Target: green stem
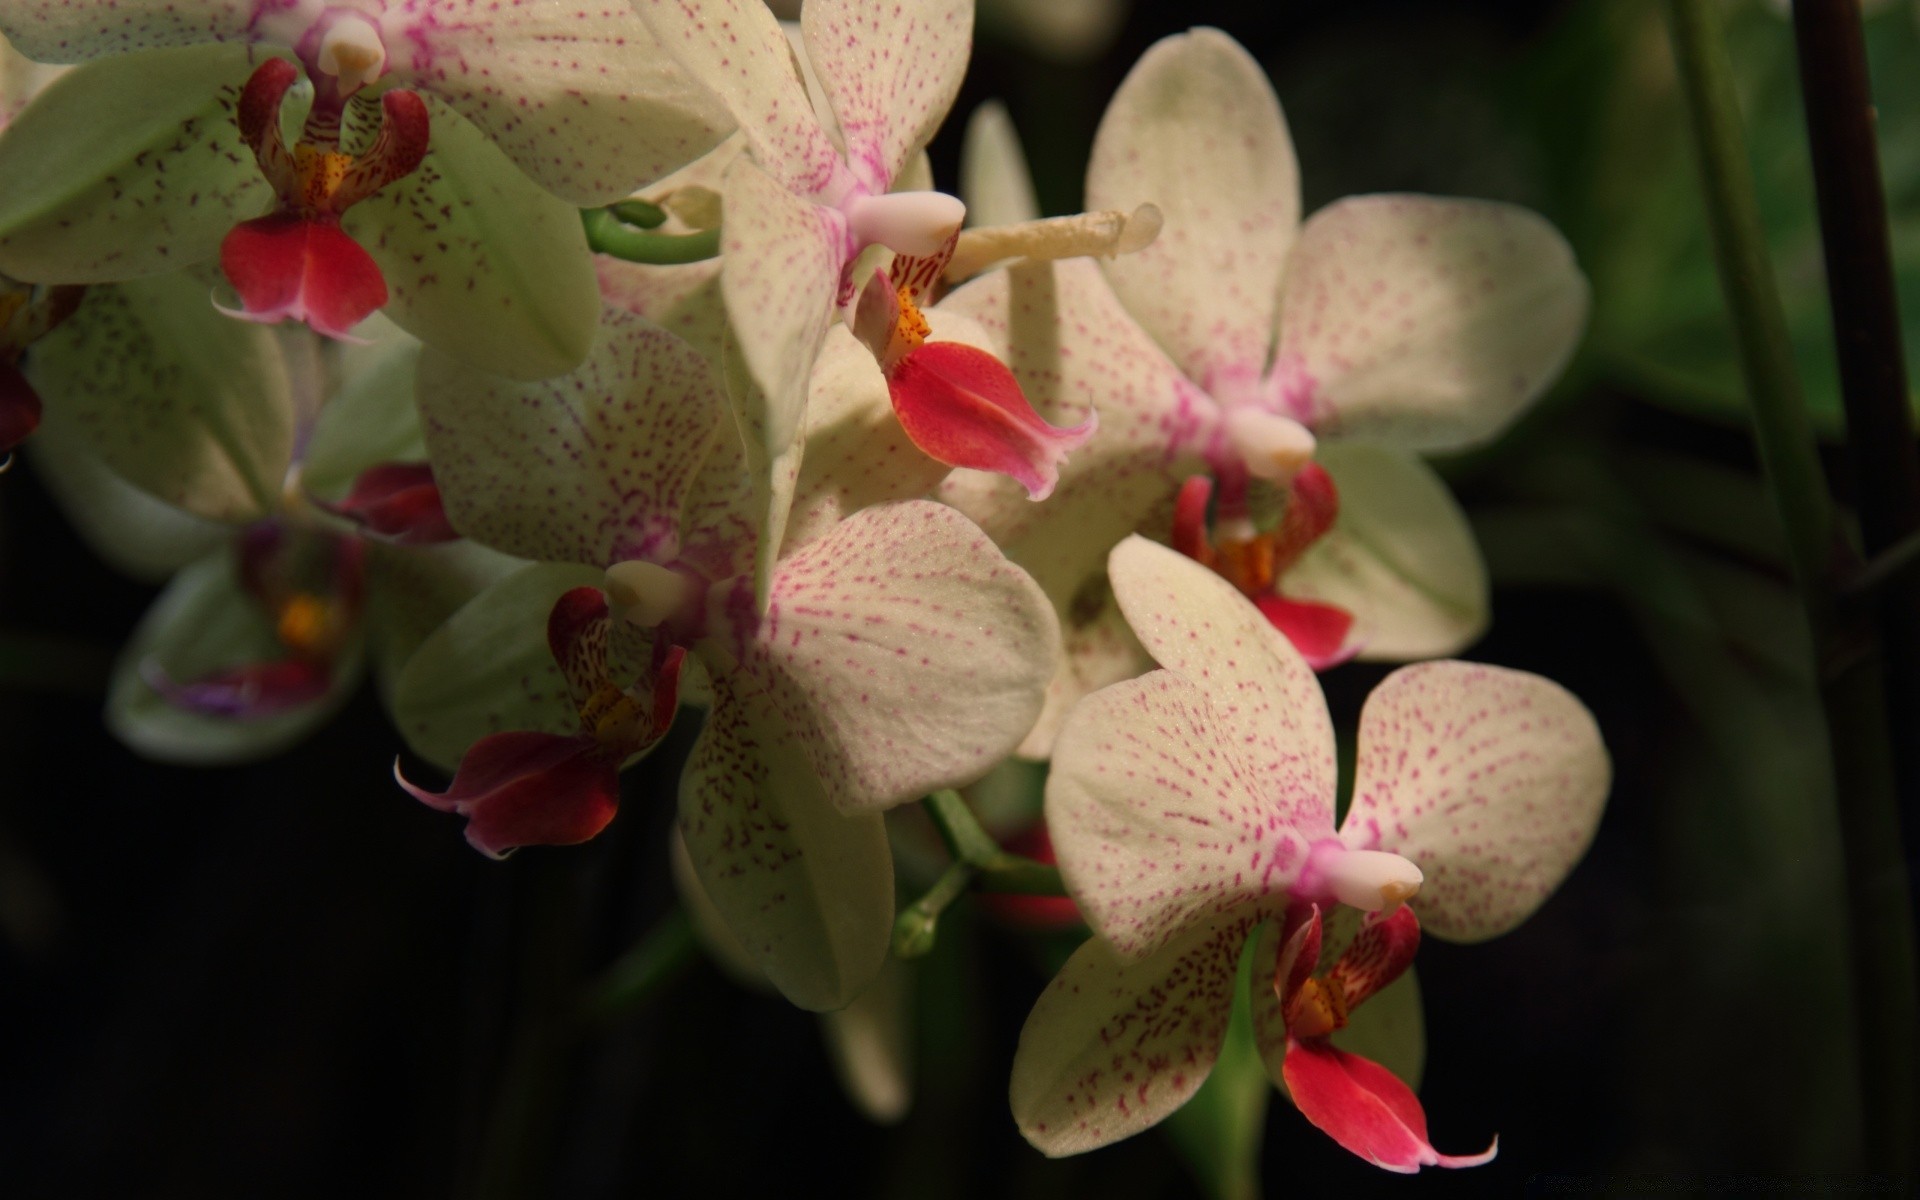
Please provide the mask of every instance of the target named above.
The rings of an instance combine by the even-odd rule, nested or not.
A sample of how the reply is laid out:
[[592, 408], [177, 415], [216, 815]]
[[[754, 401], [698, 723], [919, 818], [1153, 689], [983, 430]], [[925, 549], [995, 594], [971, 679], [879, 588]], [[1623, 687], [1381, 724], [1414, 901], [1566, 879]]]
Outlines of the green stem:
[[1733, 320], [1763, 470], [1785, 528], [1789, 557], [1811, 634], [1832, 763], [1847, 880], [1856, 1046], [1864, 1096], [1867, 1153], [1874, 1169], [1902, 1171], [1914, 1123], [1915, 1001], [1911, 922], [1901, 850], [1883, 676], [1872, 633], [1857, 606], [1838, 604], [1840, 581], [1854, 576], [1856, 557], [1841, 536], [1804, 406], [1763, 231], [1720, 21], [1720, 0], [1670, 0], [1674, 49], [1700, 161], [1709, 223], [1722, 289]]
[[697, 948], [693, 928], [685, 912], [677, 909], [668, 913], [659, 923], [608, 968], [586, 992], [579, 1009], [580, 1023], [587, 1026], [603, 1026], [646, 1004], [697, 958]]
[[942, 790], [926, 797], [922, 804], [954, 860], [929, 891], [898, 914], [894, 929], [894, 953], [903, 959], [926, 954], [934, 945], [939, 917], [947, 907], [969, 888], [1000, 893], [1063, 896], [1067, 894], [1058, 868], [1006, 852], [981, 826], [962, 797], [953, 790]]
[[684, 264], [710, 259], [718, 255], [720, 246], [720, 232], [716, 229], [681, 235], [655, 233], [626, 224], [610, 209], [583, 209], [580, 214], [589, 245], [593, 251], [628, 261], [653, 264]]
[[970, 864], [957, 861], [950, 865], [931, 889], [917, 901], [900, 912], [895, 920], [892, 943], [894, 954], [901, 959], [921, 957], [934, 948], [939, 917], [948, 905], [966, 890], [974, 877], [974, 869]]

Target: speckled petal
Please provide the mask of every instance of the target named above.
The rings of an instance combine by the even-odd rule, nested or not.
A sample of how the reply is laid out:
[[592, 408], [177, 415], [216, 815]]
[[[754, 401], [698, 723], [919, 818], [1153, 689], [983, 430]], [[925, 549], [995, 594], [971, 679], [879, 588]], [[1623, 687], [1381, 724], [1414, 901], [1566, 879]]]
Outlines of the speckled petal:
[[169, 0], [165, 3], [127, 3], [122, 0], [12, 0], [0, 10], [0, 30], [20, 53], [43, 63], [74, 63], [155, 48], [189, 46], [212, 42], [245, 40], [262, 6], [259, 0]]
[[34, 282], [106, 283], [183, 268], [212, 258], [229, 228], [268, 209], [273, 196], [229, 116], [251, 65], [245, 47], [229, 44], [154, 51], [77, 68], [56, 81], [0, 135], [0, 272]]
[[1593, 839], [1610, 782], [1611, 766], [1593, 718], [1579, 701], [1555, 683], [1528, 673], [1469, 663], [1439, 662], [1402, 668], [1373, 690], [1362, 712], [1353, 802], [1341, 830], [1341, 839], [1352, 848], [1385, 850], [1410, 858], [1426, 876], [1414, 905], [1427, 931], [1450, 941], [1479, 941], [1509, 930], [1532, 913], [1567, 875]]
[[1547, 221], [1528, 210], [1500, 203], [1406, 195], [1349, 197], [1316, 213], [1306, 224], [1288, 266], [1274, 375], [1285, 382], [1286, 403], [1322, 437], [1354, 437], [1425, 451], [1458, 449], [1489, 440], [1502, 430], [1554, 380], [1574, 350], [1586, 321], [1589, 290], [1566, 241]]
[[1287, 596], [1339, 606], [1355, 617], [1350, 639], [1362, 660], [1398, 662], [1458, 653], [1482, 634], [1489, 620], [1487, 571], [1465, 516], [1436, 472], [1408, 453], [1363, 443], [1330, 442], [1320, 445], [1316, 457], [1338, 484], [1341, 508], [1335, 524], [1281, 580]]
[[1157, 204], [1166, 220], [1158, 239], [1146, 249], [1103, 263], [1122, 301], [1195, 382], [1218, 395], [1229, 384], [1251, 384], [1266, 364], [1272, 339], [1282, 270], [1297, 230], [1300, 211], [1298, 170], [1289, 133], [1263, 70], [1238, 44], [1218, 30], [1202, 29], [1164, 39], [1143, 55], [1112, 100], [1094, 141], [1086, 191], [1087, 208], [1130, 212], [1141, 203]]
[[344, 228], [377, 260], [391, 294], [386, 316], [427, 344], [480, 368], [519, 379], [540, 379], [567, 372], [579, 364], [590, 349], [600, 305], [592, 259], [576, 209], [529, 181], [472, 125], [440, 104], [432, 103], [432, 146], [419, 169], [348, 210]]
[[643, 317], [686, 341], [711, 363], [720, 364], [727, 330], [727, 316], [719, 285], [720, 258], [716, 257], [689, 264], [663, 265], [636, 263], [601, 256], [596, 263], [604, 303]]
[[634, 558], [668, 562], [676, 555], [684, 497], [716, 434], [726, 436], [724, 402], [711, 368], [689, 345], [642, 319], [610, 308], [603, 314], [598, 337], [585, 363], [570, 374], [532, 383], [517, 383], [473, 369], [453, 356], [430, 350], [423, 355], [416, 392], [447, 516], [462, 534], [509, 553], [535, 559], [605, 566]]
[[1209, 734], [1218, 743], [1231, 744], [1253, 774], [1249, 783], [1281, 827], [1297, 830], [1309, 839], [1330, 835], [1336, 783], [1333, 730], [1317, 680], [1300, 656], [1254, 607], [1220, 576], [1170, 549], [1134, 535], [1115, 548], [1108, 563], [1117, 601], [1144, 647], [1164, 667], [1185, 677], [1207, 697], [1216, 721]]
[[968, 226], [980, 227], [1012, 224], [1039, 219], [1041, 211], [1020, 141], [1006, 107], [997, 100], [987, 100], [975, 109], [967, 124], [961, 162], [961, 195], [968, 207]]
[[215, 520], [239, 523], [276, 509], [293, 453], [294, 405], [281, 348], [271, 330], [223, 316], [211, 305], [209, 282], [184, 272], [89, 289], [76, 313], [35, 345], [28, 374], [50, 407], [57, 407], [107, 465], [130, 482], [182, 510]]
[[894, 904], [892, 863], [882, 818], [876, 814], [843, 816], [830, 804], [804, 753], [784, 735], [785, 722], [761, 709], [757, 698], [738, 698], [727, 673], [714, 672], [715, 704], [680, 780], [680, 826], [698, 879], [735, 936], [788, 999], [803, 1008], [826, 1010], [844, 1007], [872, 981], [888, 955]]
[[4, 128], [29, 100], [61, 74], [65, 68], [35, 62], [21, 54], [10, 45], [4, 37], [0, 37], [0, 129]]
[[1097, 936], [1082, 944], [1039, 998], [1023, 1027], [1014, 1060], [1010, 1096], [1014, 1118], [1026, 1139], [1052, 1158], [1093, 1150], [1150, 1128], [1191, 1098], [1209, 1075], [1226, 1036], [1238, 961], [1247, 936], [1261, 917], [1259, 913], [1240, 913], [1201, 924], [1145, 959], [1125, 961]]
[[945, 506], [921, 500], [865, 509], [779, 563], [748, 669], [767, 680], [773, 703], [813, 765], [831, 802], [849, 813], [885, 808], [978, 779], [1018, 744], [1039, 714], [1043, 690], [1059, 656], [1058, 632], [1044, 598], [1028, 576], [1008, 563], [972, 522]]
[[153, 672], [177, 681], [191, 680], [242, 664], [280, 659], [285, 654], [263, 609], [241, 588], [231, 543], [177, 574], [142, 618], [114, 665], [109, 683], [104, 722], [115, 737], [145, 757], [165, 762], [204, 766], [252, 761], [277, 753], [305, 737], [340, 707], [361, 680], [361, 644], [356, 637], [331, 665], [330, 683], [324, 695], [313, 702], [273, 715], [243, 720], [202, 715], [174, 706], [155, 692], [148, 679]]
[[548, 619], [557, 598], [574, 588], [599, 584], [600, 570], [560, 564], [529, 564], [495, 581], [463, 606], [421, 642], [395, 680], [391, 705], [396, 724], [412, 750], [442, 768], [451, 770], [469, 747], [483, 736], [515, 729], [569, 735], [580, 731], [579, 719], [547, 640]]
[[439, 97], [475, 124], [536, 182], [569, 203], [586, 206], [610, 203], [706, 153], [731, 129], [732, 121], [717, 99], [675, 67], [626, 0], [435, 0], [403, 10], [388, 41], [399, 45], [388, 65], [393, 81]]
[[1092, 579], [1060, 615], [1063, 641], [1063, 664], [1048, 685], [1043, 712], [1016, 752], [1022, 758], [1041, 760], [1050, 758], [1059, 732], [1074, 706], [1093, 691], [1136, 677], [1152, 668], [1152, 661], [1131, 631], [1112, 596], [1104, 573]]
[[674, 56], [689, 75], [716, 93], [735, 119], [755, 158], [785, 191], [801, 196], [837, 201], [853, 186], [854, 178], [811, 107], [786, 38], [770, 10], [759, 0], [632, 0], [665, 52]]
[[871, 193], [886, 191], [911, 154], [929, 142], [952, 105], [965, 72], [972, 42], [973, 0], [811, 0], [801, 10], [801, 23], [808, 54], [844, 136], [849, 166]]

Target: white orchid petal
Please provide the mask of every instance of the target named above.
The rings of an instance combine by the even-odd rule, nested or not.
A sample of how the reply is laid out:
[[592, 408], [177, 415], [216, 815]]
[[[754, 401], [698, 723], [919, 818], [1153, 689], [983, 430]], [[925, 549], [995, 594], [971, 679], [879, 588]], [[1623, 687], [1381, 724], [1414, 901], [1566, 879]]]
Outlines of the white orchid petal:
[[773, 991], [772, 985], [753, 957], [734, 934], [700, 883], [681, 832], [677, 827], [671, 833], [670, 874], [696, 939], [719, 971], [740, 986], [763, 993]]
[[697, 877], [731, 931], [783, 994], [798, 1006], [821, 1011], [843, 1007], [870, 984], [887, 957], [893, 918], [893, 872], [883, 819], [877, 814], [842, 815], [831, 805], [805, 754], [785, 735], [785, 721], [734, 695], [727, 672], [714, 672], [715, 703], [683, 773], [680, 786], [680, 825]]
[[588, 353], [600, 306], [593, 263], [576, 210], [527, 179], [471, 124], [441, 104], [432, 105], [432, 146], [418, 170], [349, 209], [344, 226], [377, 261], [391, 293], [387, 316], [425, 343], [482, 369], [519, 379], [543, 379], [574, 369]]
[[876, 979], [846, 1008], [821, 1014], [830, 1060], [842, 1088], [862, 1113], [877, 1124], [898, 1124], [911, 1106], [914, 1073], [913, 1062], [912, 978], [907, 964], [891, 957]]
[[211, 305], [207, 280], [182, 272], [89, 289], [77, 312], [34, 346], [29, 375], [50, 407], [61, 406], [87, 444], [121, 477], [180, 509], [213, 520], [240, 523], [277, 509], [293, 453], [295, 417], [286, 364], [273, 330], [224, 317]]
[[1236, 42], [1216, 29], [1199, 29], [1162, 40], [1145, 53], [1114, 96], [1094, 142], [1086, 192], [1088, 209], [1130, 212], [1143, 202], [1157, 205], [1165, 224], [1152, 246], [1103, 264], [1124, 304], [1194, 380], [1217, 394], [1228, 383], [1250, 384], [1269, 358], [1283, 267], [1297, 230], [1300, 211], [1298, 168], [1284, 118], [1262, 69]]
[[1427, 877], [1414, 905], [1427, 932], [1449, 940], [1478, 941], [1503, 933], [1529, 916], [1562, 881], [1594, 837], [1610, 781], [1611, 766], [1592, 717], [1578, 699], [1550, 680], [1519, 671], [1459, 662], [1435, 662], [1400, 669], [1372, 691], [1362, 712], [1353, 801], [1340, 834], [1349, 847], [1388, 850], [1414, 860]]
[[1212, 571], [1170, 549], [1135, 535], [1114, 548], [1108, 569], [1118, 602], [1143, 646], [1164, 667], [1185, 677], [1208, 698], [1217, 723], [1211, 734], [1220, 743], [1233, 746], [1254, 774], [1249, 782], [1279, 826], [1311, 839], [1330, 835], [1336, 784], [1333, 729], [1317, 679], [1300, 655], [1232, 585]]
[[790, 194], [836, 202], [853, 187], [853, 176], [810, 105], [784, 33], [762, 0], [632, 0], [664, 52], [673, 56], [688, 75], [712, 91], [732, 114], [756, 161]]
[[683, 339], [712, 364], [720, 364], [727, 333], [727, 316], [719, 285], [720, 258], [716, 257], [689, 264], [659, 265], [627, 262], [602, 256], [596, 263], [604, 302], [644, 318]]
[[1047, 825], [1063, 877], [1088, 923], [1125, 960], [1154, 954], [1198, 924], [1252, 905], [1290, 885], [1305, 862], [1316, 830], [1295, 828], [1277, 798], [1260, 790], [1263, 781], [1242, 746], [1223, 736], [1222, 720], [1201, 690], [1179, 674], [1163, 670], [1098, 691], [1076, 706], [1057, 739], [1046, 791]]
[[1059, 656], [1059, 634], [1044, 596], [970, 521], [944, 504], [906, 501], [863, 510], [780, 562], [748, 668], [764, 679], [794, 741], [807, 755], [833, 804], [850, 813], [882, 809], [976, 780], [1009, 753], [1031, 728]]
[[27, 58], [12, 47], [4, 37], [0, 37], [0, 130], [4, 128], [27, 103], [64, 71], [64, 67], [39, 63]]
[[579, 719], [565, 680], [547, 642], [547, 619], [557, 599], [571, 588], [597, 585], [599, 572], [575, 565], [541, 563], [522, 566], [487, 586], [422, 641], [394, 682], [392, 704], [395, 723], [413, 751], [450, 771], [471, 745], [486, 735], [515, 730], [568, 734], [579, 732]]
[[473, 369], [452, 356], [429, 350], [422, 358], [417, 395], [443, 504], [453, 526], [466, 536], [520, 557], [603, 567], [627, 559], [671, 560], [676, 555], [685, 497], [716, 436], [734, 436], [725, 421], [724, 401], [710, 365], [683, 341], [636, 316], [608, 308], [587, 361], [569, 375], [523, 384]]
[[1059, 614], [1063, 640], [1063, 666], [1049, 682], [1042, 713], [1016, 752], [1022, 758], [1041, 760], [1050, 758], [1060, 731], [1074, 707], [1089, 694], [1140, 675], [1152, 668], [1152, 662], [1120, 612], [1103, 573], [1091, 579], [1085, 593], [1075, 596]]
[[155, 48], [193, 46], [211, 42], [246, 40], [261, 7], [257, 0], [179, 0], [131, 5], [113, 0], [28, 0], [0, 8], [0, 30], [21, 54], [45, 63], [74, 63]]
[[185, 268], [213, 257], [228, 229], [267, 210], [273, 196], [230, 116], [251, 64], [244, 46], [226, 45], [155, 51], [77, 68], [54, 82], [0, 136], [0, 272], [32, 282], [105, 283]]
[[1564, 238], [1541, 216], [1509, 204], [1407, 195], [1354, 196], [1331, 205], [1308, 220], [1288, 266], [1275, 371], [1295, 394], [1289, 402], [1325, 436], [1366, 439], [1424, 451], [1464, 448], [1495, 437], [1552, 382], [1575, 349], [1587, 317], [1589, 289]]
[[1002, 102], [991, 99], [978, 106], [968, 121], [961, 156], [961, 194], [967, 205], [969, 225], [974, 228], [998, 226], [1037, 220], [1042, 215], [1026, 160], [1012, 119]]
[[1150, 1128], [1191, 1098], [1209, 1075], [1224, 1042], [1232, 1008], [1232, 991], [1242, 947], [1261, 914], [1240, 913], [1201, 924], [1148, 958], [1127, 962], [1097, 937], [1083, 943], [1041, 995], [1024, 1024], [1014, 1059], [1011, 1092], [1012, 1112], [1023, 1135], [1046, 1155], [1058, 1157], [1096, 1149]]
[[1363, 660], [1398, 662], [1456, 654], [1479, 637], [1489, 621], [1489, 586], [1484, 561], [1464, 514], [1434, 470], [1407, 453], [1362, 443], [1326, 442], [1316, 458], [1338, 487], [1340, 506], [1336, 523], [1280, 581], [1288, 598], [1330, 604], [1347, 610], [1355, 619], [1349, 638]]
[[563, 0], [530, 0], [488, 8], [484, 19], [448, 19], [455, 6], [444, 1], [402, 11], [388, 41], [399, 44], [390, 80], [442, 99], [476, 125], [535, 182], [569, 203], [586, 206], [610, 203], [706, 153], [728, 132], [733, 122], [717, 99], [677, 68], [630, 6], [616, 0], [594, 8]]
[[931, 140], [957, 95], [972, 45], [973, 0], [917, 0], [910, 5], [891, 0], [812, 0], [801, 9], [801, 24], [809, 59], [830, 102], [844, 138], [851, 171], [870, 192], [885, 192], [910, 155]]

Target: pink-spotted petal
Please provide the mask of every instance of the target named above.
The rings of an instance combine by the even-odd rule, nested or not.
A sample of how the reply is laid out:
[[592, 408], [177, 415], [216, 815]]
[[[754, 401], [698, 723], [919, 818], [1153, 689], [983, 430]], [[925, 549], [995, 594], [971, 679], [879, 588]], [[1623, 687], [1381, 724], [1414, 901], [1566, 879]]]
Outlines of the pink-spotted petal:
[[720, 259], [716, 257], [689, 264], [665, 265], [634, 263], [602, 256], [595, 261], [604, 303], [639, 316], [682, 338], [711, 363], [720, 363], [726, 336], [727, 316], [719, 288]]
[[1285, 382], [1291, 412], [1326, 437], [1351, 437], [1424, 451], [1460, 449], [1492, 439], [1552, 382], [1573, 352], [1587, 319], [1589, 289], [1565, 239], [1546, 220], [1527, 210], [1501, 203], [1410, 195], [1348, 197], [1320, 211], [1306, 223], [1288, 266], [1274, 375]]
[[1349, 646], [1363, 660], [1397, 662], [1456, 654], [1482, 635], [1490, 616], [1486, 568], [1466, 515], [1434, 470], [1409, 452], [1364, 443], [1322, 442], [1315, 456], [1337, 482], [1342, 503], [1337, 521], [1284, 575], [1280, 585], [1291, 599], [1328, 604], [1353, 614]]
[[576, 708], [585, 705], [608, 680], [609, 629], [611, 624], [606, 596], [599, 588], [584, 586], [566, 591], [556, 601], [547, 619], [547, 643], [554, 661], [559, 667]]
[[1051, 756], [1060, 731], [1073, 708], [1088, 694], [1138, 676], [1152, 668], [1152, 661], [1133, 634], [1119, 610], [1103, 574], [1091, 580], [1084, 594], [1074, 598], [1060, 616], [1063, 647], [1062, 667], [1048, 683], [1043, 712], [1016, 752], [1022, 758], [1044, 760]]
[[1038, 999], [1022, 1030], [1014, 1060], [1010, 1094], [1014, 1118], [1026, 1140], [1053, 1158], [1096, 1149], [1150, 1128], [1191, 1098], [1211, 1071], [1226, 1036], [1238, 959], [1259, 914], [1240, 913], [1203, 923], [1147, 958], [1127, 961], [1097, 936], [1082, 944]]
[[340, 339], [387, 301], [387, 288], [377, 265], [362, 247], [330, 220], [316, 220], [282, 212], [235, 226], [221, 243], [221, 269], [242, 299], [243, 309], [231, 315], [270, 324], [289, 319], [304, 322], [323, 335]]
[[834, 809], [803, 752], [785, 735], [785, 722], [764, 710], [757, 699], [737, 697], [727, 673], [713, 673], [714, 705], [682, 777], [679, 795], [680, 827], [697, 877], [730, 930], [784, 995], [801, 1008], [828, 1010], [844, 1007], [874, 979], [887, 957], [894, 909], [892, 861], [882, 818], [875, 813], [844, 816]]
[[1053, 492], [1063, 460], [1095, 434], [1097, 415], [1065, 429], [1050, 425], [1035, 413], [1010, 370], [994, 356], [973, 346], [949, 342], [927, 342], [896, 364], [888, 379], [894, 410], [907, 434], [926, 455], [948, 465], [1005, 474], [1025, 488], [1031, 500], [1044, 500]]
[[1108, 563], [1117, 601], [1146, 650], [1164, 667], [1188, 680], [1207, 698], [1215, 719], [1209, 735], [1216, 744], [1231, 746], [1250, 772], [1249, 784], [1265, 805], [1277, 827], [1295, 830], [1308, 839], [1331, 835], [1336, 780], [1333, 730], [1318, 682], [1304, 660], [1255, 608], [1219, 575], [1171, 550], [1135, 535], [1114, 548]]
[[518, 384], [431, 349], [422, 358], [416, 392], [443, 502], [454, 528], [471, 538], [520, 557], [603, 567], [632, 558], [670, 562], [679, 549], [678, 532], [687, 493], [716, 436], [734, 436], [725, 423], [724, 401], [712, 369], [690, 346], [639, 317], [608, 308], [587, 361], [566, 376]]
[[1121, 959], [1133, 960], [1154, 954], [1195, 927], [1228, 913], [1257, 909], [1265, 898], [1285, 891], [1306, 861], [1316, 830], [1294, 826], [1279, 797], [1264, 793], [1243, 747], [1221, 737], [1221, 719], [1200, 689], [1173, 671], [1158, 671], [1089, 695], [1072, 711], [1058, 737], [1046, 789], [1046, 818], [1064, 880], [1089, 923]]
[[108, 0], [23, 0], [0, 9], [0, 31], [22, 55], [41, 62], [72, 63], [163, 47], [181, 47], [221, 41], [245, 41], [261, 10], [259, 0], [171, 0], [164, 4], [125, 5]]
[[1399, 1173], [1414, 1173], [1424, 1166], [1459, 1168], [1482, 1165], [1497, 1154], [1497, 1140], [1478, 1155], [1454, 1156], [1439, 1154], [1428, 1141], [1425, 1114], [1412, 1090], [1382, 1066], [1334, 1047], [1323, 1039], [1289, 1042], [1284, 1069], [1286, 1087], [1302, 1114], [1346, 1149], [1374, 1165]]
[[863, 510], [781, 561], [773, 578], [771, 597], [744, 667], [764, 679], [791, 738], [811, 763], [830, 802], [847, 812], [874, 811], [916, 799], [931, 791], [973, 782], [1009, 753], [1031, 728], [1059, 654], [1058, 633], [1044, 596], [964, 515], [929, 501], [907, 501]]
[[584, 207], [610, 203], [702, 155], [720, 141], [733, 123], [719, 101], [675, 65], [624, 0], [525, 0], [505, 5], [469, 0], [438, 0], [402, 10], [388, 41], [399, 44], [388, 61], [392, 79], [437, 96], [476, 125], [530, 178], [566, 202]]
[[1361, 716], [1354, 797], [1340, 834], [1349, 847], [1391, 851], [1411, 859], [1426, 876], [1415, 904], [1428, 931], [1453, 941], [1480, 941], [1511, 929], [1534, 911], [1567, 875], [1592, 840], [1609, 787], [1611, 767], [1593, 718], [1579, 701], [1556, 683], [1524, 672], [1460, 662], [1438, 662], [1407, 667], [1391, 675], [1369, 696]]
[[1355, 619], [1351, 613], [1340, 607], [1268, 593], [1255, 598], [1255, 605], [1274, 627], [1281, 632], [1315, 672], [1325, 670], [1351, 659], [1358, 648], [1349, 640]]
[[252, 65], [245, 47], [229, 45], [162, 50], [76, 68], [54, 82], [0, 134], [0, 269], [16, 279], [50, 283], [100, 283], [174, 271], [213, 258], [226, 231], [268, 208], [273, 195], [235, 127], [231, 112]]
[[911, 154], [931, 140], [957, 95], [972, 45], [973, 0], [814, 0], [801, 9], [801, 23], [807, 53], [844, 136], [848, 163], [856, 177], [873, 194], [887, 191]]
[[634, 6], [666, 54], [672, 55], [688, 75], [713, 91], [734, 117], [755, 158], [782, 189], [794, 195], [836, 202], [854, 185], [854, 178], [812, 109], [786, 39], [772, 13], [761, 0], [634, 0]]
[[337, 503], [323, 504], [324, 509], [355, 523], [363, 534], [401, 545], [422, 545], [450, 541], [459, 537], [447, 519], [430, 463], [387, 463], [371, 468], [359, 476], [349, 494]]
[[476, 743], [463, 758], [450, 786], [438, 794], [407, 781], [396, 762], [395, 781], [416, 799], [438, 810], [467, 817], [465, 837], [476, 849], [496, 859], [526, 845], [573, 845], [592, 839], [611, 821], [618, 807], [618, 761], [603, 752], [593, 738], [585, 735], [559, 736], [545, 733], [517, 731], [492, 735]]
[[1297, 231], [1300, 209], [1298, 171], [1290, 136], [1264, 71], [1240, 45], [1218, 30], [1198, 29], [1162, 40], [1145, 53], [1116, 93], [1096, 135], [1087, 179], [1087, 208], [1131, 212], [1140, 203], [1156, 204], [1165, 218], [1159, 237], [1146, 249], [1102, 263], [1126, 307], [1194, 381], [1215, 394], [1254, 383], [1269, 358], [1282, 271]]

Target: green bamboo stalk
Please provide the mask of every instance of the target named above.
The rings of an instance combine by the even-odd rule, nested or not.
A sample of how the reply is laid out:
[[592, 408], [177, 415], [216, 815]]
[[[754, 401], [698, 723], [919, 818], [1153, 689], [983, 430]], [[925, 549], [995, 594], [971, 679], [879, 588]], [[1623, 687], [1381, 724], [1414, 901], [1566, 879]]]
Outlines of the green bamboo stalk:
[[1859, 606], [1839, 604], [1842, 583], [1857, 573], [1857, 557], [1840, 530], [1802, 397], [1762, 227], [1720, 20], [1721, 0], [1669, 0], [1674, 49], [1701, 168], [1708, 222], [1724, 295], [1733, 321], [1763, 469], [1786, 532], [1789, 557], [1811, 634], [1833, 768], [1846, 869], [1856, 1046], [1866, 1116], [1865, 1147], [1872, 1168], [1902, 1175], [1909, 1160], [1916, 1117], [1914, 948], [1888, 733], [1885, 687], [1877, 644]]

